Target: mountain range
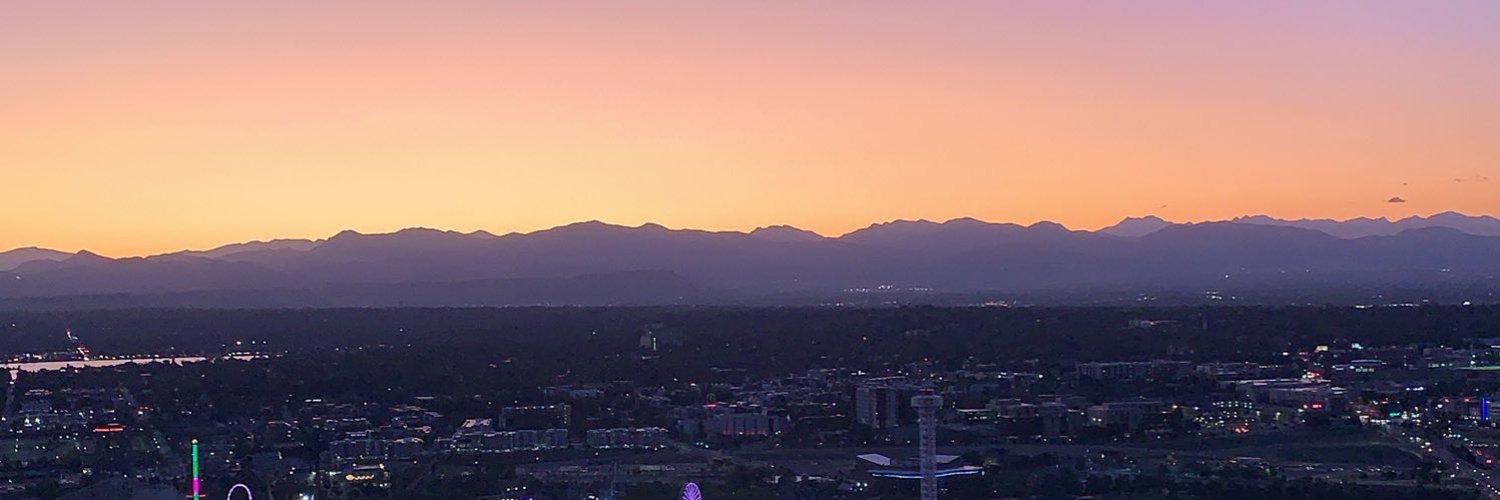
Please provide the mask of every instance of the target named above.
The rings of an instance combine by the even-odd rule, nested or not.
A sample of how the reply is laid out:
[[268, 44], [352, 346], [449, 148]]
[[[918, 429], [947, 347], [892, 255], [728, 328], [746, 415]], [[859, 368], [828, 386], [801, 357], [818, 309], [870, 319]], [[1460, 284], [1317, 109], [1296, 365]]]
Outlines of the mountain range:
[[0, 308], [143, 307], [319, 307], [704, 304], [905, 301], [947, 295], [1048, 293], [1080, 297], [1104, 291], [1144, 295], [1184, 292], [1209, 296], [1271, 290], [1293, 291], [1316, 298], [1318, 290], [1357, 287], [1378, 292], [1392, 287], [1467, 290], [1485, 301], [1500, 289], [1500, 219], [1446, 213], [1418, 219], [1282, 220], [1258, 215], [1217, 222], [1178, 224], [1156, 217], [1129, 218], [1099, 231], [1078, 231], [1050, 222], [1022, 225], [963, 218], [943, 222], [898, 219], [832, 238], [789, 226], [770, 226], [747, 232], [671, 229], [654, 224], [629, 227], [591, 221], [523, 234], [464, 233], [417, 228], [384, 234], [341, 233], [325, 239], [239, 243], [205, 251], [185, 251], [147, 257], [109, 258], [85, 251], [72, 254], [30, 247], [0, 253]]

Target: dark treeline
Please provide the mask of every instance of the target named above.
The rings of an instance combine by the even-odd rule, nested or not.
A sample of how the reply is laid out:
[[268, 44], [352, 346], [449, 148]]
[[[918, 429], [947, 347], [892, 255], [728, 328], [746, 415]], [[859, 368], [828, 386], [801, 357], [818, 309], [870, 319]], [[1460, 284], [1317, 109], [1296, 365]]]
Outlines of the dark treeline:
[[[96, 353], [111, 355], [148, 354], [212, 354], [250, 350], [292, 354], [352, 347], [394, 347], [412, 356], [460, 354], [492, 362], [502, 360], [603, 379], [638, 378], [658, 369], [689, 377], [716, 368], [744, 369], [750, 374], [777, 374], [824, 367], [866, 368], [930, 360], [945, 363], [1013, 363], [1028, 360], [1048, 362], [1165, 358], [1197, 360], [1256, 360], [1269, 353], [1343, 341], [1375, 346], [1403, 343], [1457, 344], [1468, 338], [1500, 336], [1500, 307], [1425, 306], [1356, 309], [1312, 307], [1132, 308], [951, 308], [929, 307], [857, 308], [433, 308], [301, 310], [146, 310], [0, 313], [0, 355], [70, 349], [63, 332], [69, 328]], [[682, 333], [682, 343], [644, 362], [636, 354], [640, 335], [648, 325], [662, 325]], [[1129, 328], [1131, 320], [1169, 320], [1152, 328]]]

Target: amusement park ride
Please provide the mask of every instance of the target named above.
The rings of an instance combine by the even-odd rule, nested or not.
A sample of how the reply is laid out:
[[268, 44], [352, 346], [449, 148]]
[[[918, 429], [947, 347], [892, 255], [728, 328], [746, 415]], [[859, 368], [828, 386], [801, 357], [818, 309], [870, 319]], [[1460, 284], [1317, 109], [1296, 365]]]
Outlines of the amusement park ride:
[[[197, 438], [191, 440], [192, 478], [192, 500], [202, 500], [200, 471], [199, 458], [199, 444]], [[253, 500], [253, 495], [250, 488], [246, 485], [242, 484], [235, 484], [228, 491], [225, 498], [229, 500], [234, 500], [236, 491], [243, 490], [245, 500]]]

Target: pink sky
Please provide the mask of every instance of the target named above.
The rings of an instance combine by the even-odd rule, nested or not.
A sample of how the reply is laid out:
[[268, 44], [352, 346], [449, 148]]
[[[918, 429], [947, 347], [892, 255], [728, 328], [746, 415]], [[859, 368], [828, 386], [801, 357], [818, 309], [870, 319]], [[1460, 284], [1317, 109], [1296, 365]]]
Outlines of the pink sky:
[[0, 209], [0, 248], [35, 245], [127, 256], [277, 237], [323, 237], [347, 228], [370, 232], [422, 226], [461, 230], [524, 231], [587, 219], [713, 229], [745, 229], [783, 222], [834, 235], [886, 219], [972, 217], [1026, 223], [1044, 219], [1089, 229], [1148, 212], [1183, 221], [1258, 213], [1287, 217], [1403, 216], [1449, 210], [1500, 215], [1500, 2], [1331, 2], [670, 2], [112, 2], [20, 1], [0, 4]]

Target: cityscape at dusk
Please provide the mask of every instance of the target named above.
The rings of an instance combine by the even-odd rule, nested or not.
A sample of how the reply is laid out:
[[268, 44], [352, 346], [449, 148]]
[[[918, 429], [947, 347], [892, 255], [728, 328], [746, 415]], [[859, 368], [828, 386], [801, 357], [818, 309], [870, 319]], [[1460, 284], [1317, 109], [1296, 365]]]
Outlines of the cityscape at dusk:
[[0, 500], [725, 500], [1155, 500], [1500, 500], [1500, 108], [1500, 1], [1268, 1], [785, 2], [378, 0], [222, 2], [17, 0], [0, 3]]

